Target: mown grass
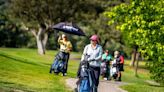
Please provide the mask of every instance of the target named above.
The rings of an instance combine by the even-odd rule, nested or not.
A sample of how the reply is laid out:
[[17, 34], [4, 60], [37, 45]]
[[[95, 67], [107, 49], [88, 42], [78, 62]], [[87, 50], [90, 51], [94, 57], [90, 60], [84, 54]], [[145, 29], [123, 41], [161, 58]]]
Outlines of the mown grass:
[[121, 86], [121, 88], [128, 91], [129, 92], [162, 92], [164, 91], [164, 87], [154, 84], [150, 84], [146, 81], [154, 81], [150, 79], [150, 74], [148, 70], [146, 70], [145, 64], [147, 63], [144, 61], [140, 61], [139, 64], [140, 68], [138, 70], [138, 77], [133, 76], [135, 75], [134, 70], [135, 72], [135, 68], [129, 66], [130, 60], [125, 60], [125, 72], [123, 72], [123, 77], [122, 75], [123, 79], [122, 77], [123, 82], [129, 83], [128, 84], [128, 85]]
[[146, 84], [148, 85], [144, 84], [139, 84], [135, 83], [135, 84], [128, 85], [120, 87], [126, 90], [128, 90], [128, 92], [164, 92], [164, 87], [152, 85]]
[[[46, 55], [38, 55], [36, 49], [24, 49], [4, 48], [0, 48], [0, 92], [28, 92], [69, 92], [73, 91], [69, 89], [65, 84], [65, 79], [72, 77], [75, 78], [76, 76], [77, 69], [79, 64], [79, 60], [75, 59], [78, 58], [82, 55], [74, 52], [70, 54], [75, 58], [70, 60], [69, 65], [68, 72], [68, 76], [64, 77], [60, 75], [49, 74], [49, 70], [50, 66], [53, 62], [54, 56], [57, 52], [52, 50], [46, 52]], [[138, 70], [139, 75], [138, 77], [134, 77], [134, 69], [128, 66], [130, 60], [126, 60], [125, 63], [125, 70], [123, 73], [123, 79], [122, 77], [123, 82], [127, 82], [128, 84], [129, 85], [124, 85], [120, 87], [130, 92], [163, 92], [164, 88], [156, 85], [152, 85], [147, 83], [146, 80], [151, 80], [149, 77], [150, 75], [147, 69], [146, 71], [144, 67], [145, 62], [140, 62], [140, 66], [143, 67]]]
[[[28, 49], [14, 49], [4, 48], [0, 48], [0, 90], [3, 91], [19, 91], [36, 92], [70, 92], [71, 90], [65, 86], [64, 80], [68, 77], [56, 76], [52, 75], [54, 74], [49, 74], [49, 69], [52, 62], [54, 58], [54, 56], [56, 52], [54, 51], [48, 51], [46, 55], [42, 56], [38, 55], [36, 50]], [[70, 76], [75, 77], [76, 73], [72, 71], [70, 72], [68, 72]], [[74, 64], [70, 63], [70, 66], [72, 66], [72, 70]], [[73, 69], [76, 70], [78, 69]]]

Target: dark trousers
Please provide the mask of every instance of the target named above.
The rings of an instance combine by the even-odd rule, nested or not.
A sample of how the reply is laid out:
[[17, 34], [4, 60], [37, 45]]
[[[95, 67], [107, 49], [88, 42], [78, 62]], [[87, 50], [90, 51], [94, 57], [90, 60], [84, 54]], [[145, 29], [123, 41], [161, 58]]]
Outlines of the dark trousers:
[[98, 92], [99, 79], [100, 75], [100, 67], [98, 67], [90, 66], [89, 69], [91, 70], [90, 74], [91, 72], [92, 80], [94, 85], [92, 89], [91, 88], [91, 92]]
[[106, 72], [103, 77], [106, 77], [104, 78], [110, 79], [110, 66], [107, 66], [106, 68]]
[[64, 72], [62, 73], [67, 73], [68, 63], [70, 55], [69, 53], [62, 52], [64, 53], [65, 62], [67, 63], [65, 63]]
[[93, 82], [97, 88], [99, 84], [100, 71], [100, 67], [89, 66], [89, 68], [92, 72], [91, 71], [92, 75], [91, 73], [93, 80]]

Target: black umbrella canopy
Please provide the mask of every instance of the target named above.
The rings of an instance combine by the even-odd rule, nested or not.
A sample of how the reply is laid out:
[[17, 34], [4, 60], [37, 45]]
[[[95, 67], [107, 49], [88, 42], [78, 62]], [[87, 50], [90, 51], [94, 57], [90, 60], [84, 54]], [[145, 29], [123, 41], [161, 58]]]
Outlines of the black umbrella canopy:
[[81, 36], [85, 36], [85, 33], [80, 29], [82, 28], [79, 28], [76, 24], [65, 22], [61, 22], [57, 24], [52, 26], [52, 28], [66, 33], [77, 35]]

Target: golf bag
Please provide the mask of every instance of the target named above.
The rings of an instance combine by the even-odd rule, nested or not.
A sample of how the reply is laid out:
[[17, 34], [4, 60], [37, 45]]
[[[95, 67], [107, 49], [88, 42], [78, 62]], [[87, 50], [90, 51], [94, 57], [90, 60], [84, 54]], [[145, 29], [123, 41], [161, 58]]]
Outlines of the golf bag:
[[50, 73], [52, 73], [52, 71], [56, 74], [60, 73], [60, 72], [64, 73], [64, 69], [66, 65], [65, 56], [64, 58], [64, 53], [63, 52], [59, 52], [55, 57], [53, 64], [52, 64], [50, 69]]
[[106, 60], [102, 60], [101, 65], [101, 75], [103, 75], [104, 77], [105, 73], [109, 72], [107, 70], [108, 65], [107, 67], [107, 63]]
[[77, 88], [74, 90], [77, 92], [96, 92], [94, 91], [93, 91], [95, 86], [94, 87], [94, 82], [93, 84], [94, 80], [91, 78], [93, 78], [93, 74], [91, 70], [89, 68], [89, 61], [86, 60], [88, 59], [84, 59], [84, 61], [80, 62], [80, 63], [77, 75], [79, 79], [78, 80], [76, 84], [77, 84]]
[[118, 68], [117, 63], [115, 58], [112, 62], [110, 72], [111, 76], [115, 79], [117, 78], [118, 74]]

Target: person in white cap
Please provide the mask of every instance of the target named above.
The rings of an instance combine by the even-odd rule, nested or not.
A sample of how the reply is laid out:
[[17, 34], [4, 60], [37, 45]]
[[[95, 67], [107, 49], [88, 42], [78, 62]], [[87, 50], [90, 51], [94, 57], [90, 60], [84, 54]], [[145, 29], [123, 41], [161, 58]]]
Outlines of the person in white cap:
[[124, 62], [124, 58], [120, 53], [119, 51], [115, 51], [114, 53], [114, 57], [116, 61], [118, 70], [118, 75], [116, 80], [119, 81], [121, 81], [121, 72], [125, 70], [123, 68]]
[[64, 68], [63, 76], [66, 76], [67, 74], [68, 62], [71, 50], [72, 50], [72, 46], [71, 42], [70, 42], [65, 34], [62, 34], [62, 36], [60, 36], [59, 35], [58, 42], [60, 46], [60, 52], [62, 52], [63, 53], [65, 58], [66, 64]]

